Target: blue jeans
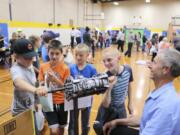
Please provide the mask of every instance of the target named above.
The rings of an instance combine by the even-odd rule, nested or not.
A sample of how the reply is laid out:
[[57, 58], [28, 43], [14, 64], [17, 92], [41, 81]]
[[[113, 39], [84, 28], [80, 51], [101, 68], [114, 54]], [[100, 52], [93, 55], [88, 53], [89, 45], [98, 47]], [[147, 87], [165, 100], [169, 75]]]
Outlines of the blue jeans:
[[107, 39], [105, 42], [105, 48], [110, 46], [110, 42], [111, 44], [110, 39]]
[[145, 48], [146, 44], [144, 43], [143, 42], [142, 51], [143, 52], [145, 52]]
[[[78, 118], [79, 116], [79, 111], [81, 111], [81, 125], [82, 127], [81, 126], [82, 131], [82, 135], [88, 135], [89, 129], [90, 129], [89, 124], [90, 112], [91, 108], [90, 107], [86, 107], [88, 108], [85, 108], [78, 110]], [[74, 111], [72, 111], [74, 110], [70, 111], [70, 120], [69, 124], [68, 135], [75, 135], [74, 132], [74, 114], [73, 116]]]

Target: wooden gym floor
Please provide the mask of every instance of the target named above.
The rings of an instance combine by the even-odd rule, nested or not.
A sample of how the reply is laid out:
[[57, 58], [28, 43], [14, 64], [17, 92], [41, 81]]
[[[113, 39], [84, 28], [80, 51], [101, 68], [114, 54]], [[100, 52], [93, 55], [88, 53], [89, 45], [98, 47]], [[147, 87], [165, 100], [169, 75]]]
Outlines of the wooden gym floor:
[[[140, 65], [136, 64], [137, 59], [138, 60], [150, 60], [151, 57], [144, 53], [134, 51], [137, 49], [133, 48], [131, 58], [126, 57], [122, 54], [121, 60], [120, 63], [123, 64], [128, 64], [132, 67], [133, 71], [134, 80], [132, 84], [133, 94], [133, 103], [134, 111], [135, 115], [137, 115], [141, 116], [145, 100], [146, 99], [148, 94], [154, 87], [152, 80], [149, 79], [149, 69], [144, 65]], [[12, 81], [10, 76], [9, 69], [5, 66], [0, 66], [0, 113], [5, 112], [10, 108], [12, 100], [13, 92], [13, 88]], [[95, 135], [95, 134], [92, 128], [93, 121], [95, 120], [97, 111], [102, 98], [102, 96], [100, 95], [95, 95], [94, 97], [93, 106], [91, 112], [90, 122], [91, 128], [89, 135]], [[94, 59], [94, 64], [98, 72], [103, 72], [106, 70], [105, 69], [102, 62], [102, 51], [99, 49], [97, 49], [96, 54], [95, 61]], [[10, 112], [6, 113], [2, 116], [0, 116], [0, 123], [6, 121], [11, 118], [11, 116]], [[180, 94], [180, 78], [177, 78], [174, 82], [176, 88], [178, 93]], [[46, 135], [49, 135], [49, 130], [46, 130]], [[67, 135], [67, 131], [66, 130], [66, 135]]]

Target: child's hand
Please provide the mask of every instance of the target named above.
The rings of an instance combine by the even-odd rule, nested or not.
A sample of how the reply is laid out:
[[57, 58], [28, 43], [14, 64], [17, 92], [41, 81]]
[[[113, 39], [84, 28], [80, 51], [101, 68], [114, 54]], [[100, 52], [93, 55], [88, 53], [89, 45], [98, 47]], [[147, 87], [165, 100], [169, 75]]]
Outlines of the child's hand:
[[[46, 79], [47, 84], [49, 84], [51, 82], [55, 84], [57, 84], [61, 86], [65, 85], [63, 84], [65, 83], [61, 80], [63, 79], [58, 78], [54, 73], [52, 70], [48, 70], [47, 73], [47, 81]], [[49, 86], [50, 85], [48, 85], [48, 86]]]
[[112, 76], [108, 78], [110, 87], [112, 87], [116, 84], [117, 80], [117, 77], [116, 76]]
[[47, 91], [45, 87], [41, 87], [41, 86], [35, 89], [35, 94], [39, 95], [40, 96], [46, 96], [47, 95]]
[[47, 73], [47, 77], [48, 83], [49, 81], [52, 82], [56, 82], [57, 78], [54, 74], [55, 73], [51, 70], [48, 70]]

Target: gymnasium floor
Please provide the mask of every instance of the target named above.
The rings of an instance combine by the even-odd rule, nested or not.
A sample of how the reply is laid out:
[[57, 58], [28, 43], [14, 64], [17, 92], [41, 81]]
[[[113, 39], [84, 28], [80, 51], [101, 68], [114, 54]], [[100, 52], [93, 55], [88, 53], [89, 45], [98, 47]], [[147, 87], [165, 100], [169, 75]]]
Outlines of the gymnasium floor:
[[[133, 48], [132, 54], [131, 58], [125, 57], [124, 57], [123, 53], [122, 55], [120, 63], [123, 64], [128, 64], [132, 67], [133, 71], [134, 80], [132, 84], [133, 94], [133, 101], [134, 111], [135, 115], [137, 115], [141, 116], [143, 107], [144, 106], [144, 102], [148, 94], [154, 87], [153, 83], [149, 78], [149, 69], [144, 65], [140, 65], [136, 64], [137, 59], [138, 60], [148, 60], [152, 57], [144, 53], [134, 51], [137, 49]], [[0, 113], [5, 111], [9, 109], [11, 104], [12, 98], [12, 88], [13, 90], [12, 82], [9, 71], [6, 66], [0, 66]], [[102, 97], [101, 95], [95, 95], [94, 98], [90, 121], [91, 127], [90, 134], [88, 135], [95, 135], [94, 131], [92, 129], [92, 124], [95, 119], [98, 107], [101, 101]], [[103, 72], [106, 70], [105, 69], [102, 62], [102, 51], [99, 49], [97, 49], [96, 54], [95, 61], [94, 59], [94, 64], [98, 72]], [[0, 116], [0, 123], [1, 123], [11, 118], [10, 112], [5, 114], [6, 115]], [[180, 93], [180, 78], [179, 78], [174, 81], [175, 86], [178, 91], [179, 95]], [[46, 135], [48, 135], [50, 130], [46, 130]], [[67, 135], [67, 130], [66, 133]]]

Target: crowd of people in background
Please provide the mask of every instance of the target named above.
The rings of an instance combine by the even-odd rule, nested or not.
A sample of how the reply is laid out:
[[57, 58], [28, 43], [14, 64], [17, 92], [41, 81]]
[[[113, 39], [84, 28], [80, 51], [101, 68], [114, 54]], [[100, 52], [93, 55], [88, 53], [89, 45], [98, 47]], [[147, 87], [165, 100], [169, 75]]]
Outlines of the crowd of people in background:
[[[140, 32], [133, 33], [133, 29], [128, 29], [125, 27], [115, 31], [108, 30], [106, 31], [102, 31], [95, 29], [90, 29], [89, 27], [81, 28], [75, 28], [73, 27], [70, 33], [70, 45], [72, 49], [78, 44], [83, 43], [87, 44], [90, 48], [90, 49], [92, 60], [89, 60], [92, 62], [95, 57], [95, 53], [97, 48], [101, 48], [100, 49], [108, 47], [112, 45], [113, 44], [117, 44], [117, 49], [121, 51], [126, 56], [131, 57], [131, 54], [132, 48], [136, 48], [137, 53], [141, 48], [141, 51], [153, 56], [152, 57], [152, 62], [155, 56], [156, 56], [157, 52], [165, 48], [169, 48], [171, 44], [173, 44], [175, 48], [179, 49], [179, 43], [180, 38], [175, 32], [173, 36], [175, 38], [171, 41], [168, 40], [166, 36], [162, 35], [160, 35], [157, 33], [153, 33], [151, 37], [148, 37], [145, 32], [144, 34]], [[58, 37], [59, 37], [59, 34], [52, 31], [48, 31], [44, 30], [42, 35], [41, 36], [31, 35], [29, 40], [33, 40], [33, 45], [37, 39], [39, 43], [38, 47], [36, 44], [36, 50], [42, 57], [43, 62], [45, 62], [49, 60], [47, 53], [47, 48], [49, 41]], [[7, 62], [12, 63], [13, 59], [12, 57], [7, 61], [5, 61], [4, 57], [6, 57], [10, 56], [13, 52], [13, 51], [12, 47], [16, 39], [26, 38], [26, 36], [21, 29], [18, 29], [17, 32], [13, 32], [8, 46], [6, 44], [6, 53], [3, 54], [3, 51], [1, 51], [1, 62]], [[5, 47], [3, 37], [1, 34], [0, 38], [0, 42], [1, 48]], [[125, 48], [127, 48], [126, 52]], [[10, 49], [10, 53], [8, 52]]]

